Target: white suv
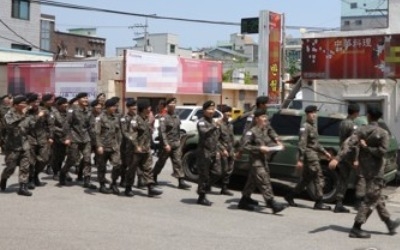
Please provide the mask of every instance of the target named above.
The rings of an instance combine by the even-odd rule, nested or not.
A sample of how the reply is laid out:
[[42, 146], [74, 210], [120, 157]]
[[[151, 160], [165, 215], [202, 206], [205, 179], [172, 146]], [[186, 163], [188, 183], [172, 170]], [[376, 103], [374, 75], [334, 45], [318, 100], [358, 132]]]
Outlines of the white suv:
[[[201, 118], [203, 117], [203, 111], [202, 106], [176, 106], [175, 111], [175, 112], [179, 117], [181, 121], [181, 125], [180, 128], [182, 133], [186, 133], [190, 131], [196, 131], [197, 129], [197, 121]], [[156, 119], [154, 124], [154, 128], [153, 139], [154, 143], [157, 144], [159, 143], [158, 132], [159, 123], [158, 119]], [[213, 118], [218, 119], [219, 119], [223, 116], [221, 112], [217, 110], [216, 111]]]

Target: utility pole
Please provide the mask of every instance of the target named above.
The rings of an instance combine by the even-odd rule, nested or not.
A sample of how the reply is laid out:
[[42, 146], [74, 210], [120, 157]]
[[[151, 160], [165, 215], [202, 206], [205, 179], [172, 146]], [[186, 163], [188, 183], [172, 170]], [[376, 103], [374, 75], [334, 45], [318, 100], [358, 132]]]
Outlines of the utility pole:
[[[143, 32], [136, 32], [133, 34], [138, 35], [143, 34], [143, 38], [144, 42], [143, 49], [144, 52], [151, 52], [152, 50], [151, 46], [150, 45], [149, 35], [148, 28], [149, 27], [148, 23], [148, 19], [146, 16], [145, 20], [145, 24], [136, 24], [132, 26], [129, 26], [129, 30], [130, 29], [138, 28], [143, 29]], [[155, 14], [151, 14], [155, 16], [157, 15]]]

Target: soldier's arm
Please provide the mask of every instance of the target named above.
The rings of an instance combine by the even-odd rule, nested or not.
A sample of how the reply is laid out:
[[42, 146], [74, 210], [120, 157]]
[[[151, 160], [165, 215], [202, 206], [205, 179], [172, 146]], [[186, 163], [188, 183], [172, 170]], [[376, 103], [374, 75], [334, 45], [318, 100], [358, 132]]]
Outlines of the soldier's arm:
[[47, 115], [47, 121], [49, 132], [48, 130], [49, 134], [49, 139], [50, 139], [54, 140], [55, 126], [55, 120], [54, 113], [51, 113]]
[[300, 129], [299, 139], [298, 148], [299, 152], [299, 156], [298, 160], [301, 161], [305, 160], [304, 159], [305, 151], [307, 146], [308, 130], [310, 129], [308, 129], [306, 124], [304, 124]]
[[66, 140], [71, 140], [72, 138], [72, 128], [71, 128], [73, 120], [74, 113], [73, 109], [69, 109], [67, 115], [66, 120], [65, 120], [63, 128], [66, 136]]
[[171, 143], [168, 140], [166, 128], [166, 118], [164, 117], [160, 117], [159, 120], [159, 133], [162, 139], [163, 146], [169, 145]]
[[95, 135], [96, 141], [95, 143], [96, 147], [103, 147], [102, 132], [102, 127], [103, 119], [102, 121], [101, 116], [99, 116], [95, 118]]
[[250, 130], [244, 135], [243, 139], [243, 143], [242, 147], [245, 151], [253, 153], [258, 153], [262, 150], [261, 149], [260, 145], [255, 145], [254, 140], [255, 142], [254, 137], [255, 136], [254, 133]]
[[124, 138], [129, 140], [129, 125], [130, 121], [127, 120], [126, 117], [122, 117], [120, 120], [120, 123], [121, 133]]
[[373, 156], [378, 157], [383, 157], [386, 152], [388, 151], [389, 145], [389, 136], [387, 132], [385, 131], [381, 133], [381, 137], [382, 136], [380, 145], [376, 147], [367, 146], [367, 148], [366, 148]]
[[271, 125], [267, 125], [268, 136], [276, 143], [278, 143], [280, 141], [279, 136], [276, 132], [272, 127]]

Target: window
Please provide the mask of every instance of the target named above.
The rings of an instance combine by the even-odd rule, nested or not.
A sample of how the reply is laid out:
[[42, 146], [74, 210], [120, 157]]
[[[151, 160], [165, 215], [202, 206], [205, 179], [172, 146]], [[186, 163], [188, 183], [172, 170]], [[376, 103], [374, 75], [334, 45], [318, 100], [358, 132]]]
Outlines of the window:
[[270, 121], [271, 126], [272, 126], [278, 135], [288, 135], [295, 136], [299, 135], [300, 128], [302, 119], [302, 116], [285, 115], [277, 113], [272, 116], [272, 117]]
[[79, 47], [75, 48], [75, 56], [78, 57], [85, 57], [85, 50], [82, 48], [77, 48]]
[[353, 9], [357, 9], [358, 7], [357, 3], [356, 2], [352, 2], [351, 4], [350, 2], [350, 8]]
[[32, 49], [33, 48], [28, 45], [24, 44], [11, 44], [11, 48], [13, 49], [22, 50], [26, 50], [31, 51]]
[[362, 25], [362, 20], [356, 20], [355, 23], [357, 25]]
[[344, 26], [349, 26], [350, 25], [350, 21], [349, 20], [345, 20], [347, 21], [344, 21]]
[[30, 8], [30, 1], [28, 0], [12, 0], [12, 17], [15, 18], [26, 20], [29, 20]]
[[50, 21], [42, 20], [41, 23], [41, 38], [40, 45], [41, 49], [50, 51]]
[[176, 51], [176, 45], [172, 44], [170, 44], [170, 53], [174, 54]]
[[318, 131], [319, 135], [326, 136], [338, 136], [339, 134], [339, 127], [342, 120], [342, 119], [333, 118], [327, 117], [318, 117], [317, 120], [318, 127]]

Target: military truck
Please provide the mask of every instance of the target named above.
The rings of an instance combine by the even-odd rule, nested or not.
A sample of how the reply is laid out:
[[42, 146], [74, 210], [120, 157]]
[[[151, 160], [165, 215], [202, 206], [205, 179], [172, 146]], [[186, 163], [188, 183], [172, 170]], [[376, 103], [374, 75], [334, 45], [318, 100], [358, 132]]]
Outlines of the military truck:
[[[300, 127], [305, 121], [305, 115], [304, 111], [292, 109], [287, 109], [273, 110], [269, 109], [268, 113], [270, 118], [270, 123], [279, 135], [285, 147], [283, 151], [276, 152], [270, 155], [270, 163], [269, 163], [271, 178], [276, 180], [293, 183], [298, 182], [301, 175], [296, 168], [298, 152], [298, 144]], [[319, 141], [331, 154], [335, 155], [339, 149], [339, 124], [347, 115], [339, 113], [327, 113], [319, 112], [317, 118], [317, 123], [319, 135]], [[191, 136], [182, 147], [183, 163], [184, 172], [188, 180], [196, 181], [198, 177], [198, 173], [196, 163], [196, 151], [198, 139], [197, 131], [190, 131]], [[334, 201], [339, 181], [337, 170], [333, 171], [328, 169], [328, 160], [321, 155], [321, 164], [325, 179], [325, 183], [323, 200], [327, 202]], [[391, 134], [385, 123], [382, 120], [380, 123], [381, 127], [387, 130], [391, 136], [390, 147], [385, 157], [385, 181], [390, 182], [396, 178], [397, 166], [397, 141]], [[235, 160], [234, 169], [234, 174], [247, 176], [249, 164], [249, 154], [243, 153], [239, 159]], [[234, 127], [235, 140], [239, 143], [246, 121], [245, 115], [231, 121]], [[313, 184], [310, 184], [306, 190], [311, 198], [315, 198], [315, 189]], [[348, 188], [355, 188], [356, 175], [353, 172], [348, 184]], [[366, 124], [366, 119], [361, 117], [356, 120], [357, 125]]]

